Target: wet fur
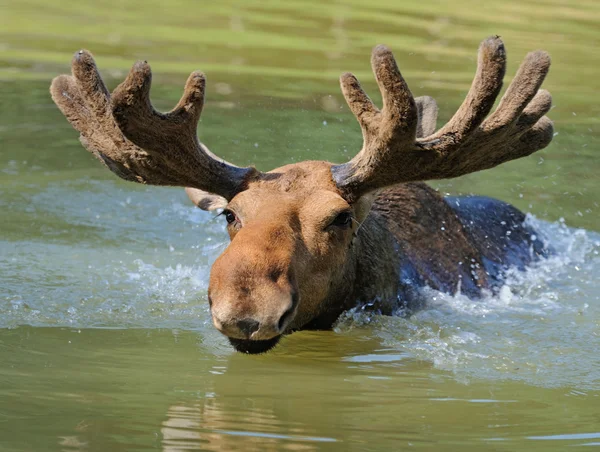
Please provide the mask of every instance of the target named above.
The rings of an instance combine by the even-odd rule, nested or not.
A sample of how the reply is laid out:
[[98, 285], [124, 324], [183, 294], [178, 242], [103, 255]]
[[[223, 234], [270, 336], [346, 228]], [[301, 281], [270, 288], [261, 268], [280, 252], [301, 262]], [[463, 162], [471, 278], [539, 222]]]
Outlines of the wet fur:
[[426, 286], [444, 292], [453, 294], [459, 291], [473, 298], [479, 297], [484, 289], [493, 291], [502, 284], [506, 271], [513, 266], [522, 270], [529, 264], [548, 252], [533, 230], [524, 224], [525, 215], [513, 206], [498, 200], [482, 197], [444, 197], [423, 182], [398, 185], [380, 192], [375, 199], [370, 213], [360, 229], [340, 287], [346, 287], [342, 298], [339, 287], [331, 292], [322, 312], [305, 328], [316, 329], [328, 329], [344, 310], [366, 303], [379, 312], [390, 315], [400, 308], [417, 308], [422, 302], [421, 289]]

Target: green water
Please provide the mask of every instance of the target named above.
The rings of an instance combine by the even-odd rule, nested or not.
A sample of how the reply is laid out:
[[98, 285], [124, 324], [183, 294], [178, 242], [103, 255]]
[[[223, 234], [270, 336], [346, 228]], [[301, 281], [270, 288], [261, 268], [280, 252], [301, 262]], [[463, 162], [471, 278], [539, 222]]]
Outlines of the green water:
[[[219, 1], [67, 1], [0, 0], [0, 451], [217, 450], [564, 450], [573, 446], [600, 446], [600, 234], [599, 138], [600, 3], [596, 1], [533, 0], [484, 3], [477, 1]], [[348, 160], [360, 147], [360, 130], [343, 102], [336, 77], [353, 70], [376, 100], [379, 96], [369, 70], [370, 47], [383, 42], [392, 48], [415, 95], [432, 94], [439, 102], [441, 120], [448, 119], [461, 101], [472, 79], [478, 42], [490, 34], [501, 34], [507, 47], [511, 75], [527, 51], [542, 47], [551, 53], [554, 65], [544, 86], [553, 93], [556, 136], [550, 147], [532, 156], [486, 172], [435, 184], [442, 192], [488, 194], [508, 201], [536, 217], [530, 220], [559, 252], [525, 274], [515, 274], [498, 296], [477, 302], [431, 292], [429, 307], [410, 319], [370, 317], [361, 311], [347, 314], [333, 332], [301, 332], [288, 337], [270, 355], [249, 357], [233, 353], [224, 338], [211, 326], [205, 292], [211, 264], [228, 243], [222, 219], [192, 208], [181, 189], [145, 187], [117, 180], [81, 148], [76, 134], [49, 99], [48, 85], [54, 75], [67, 72], [72, 54], [82, 46], [92, 51], [111, 88], [119, 82], [135, 59], [148, 59], [154, 70], [153, 102], [164, 111], [176, 103], [187, 73], [200, 68], [208, 74], [208, 100], [199, 130], [202, 140], [217, 154], [240, 165], [253, 164], [264, 170], [302, 159]]]

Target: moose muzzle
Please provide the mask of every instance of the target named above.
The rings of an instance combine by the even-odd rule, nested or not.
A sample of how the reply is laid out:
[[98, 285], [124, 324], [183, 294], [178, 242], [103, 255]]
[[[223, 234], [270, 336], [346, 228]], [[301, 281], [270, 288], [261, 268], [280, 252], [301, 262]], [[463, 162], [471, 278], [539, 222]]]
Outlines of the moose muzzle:
[[[212, 268], [208, 293], [213, 323], [218, 330], [229, 338], [233, 346], [239, 351], [250, 353], [257, 353], [266, 351], [274, 346], [295, 317], [298, 305], [298, 294], [291, 264], [293, 249], [280, 243], [275, 248], [270, 240], [259, 240], [254, 233], [252, 238], [248, 237], [244, 240], [234, 240], [221, 256], [217, 259]], [[237, 235], [250, 235], [250, 231], [241, 230]]]

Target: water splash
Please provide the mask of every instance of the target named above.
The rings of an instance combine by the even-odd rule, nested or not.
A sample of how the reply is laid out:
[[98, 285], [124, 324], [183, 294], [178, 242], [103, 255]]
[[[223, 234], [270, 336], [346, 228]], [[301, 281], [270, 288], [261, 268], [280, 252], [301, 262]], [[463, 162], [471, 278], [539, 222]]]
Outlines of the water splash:
[[337, 325], [336, 331], [343, 334], [352, 329], [368, 326], [370, 333], [380, 338], [387, 347], [417, 359], [432, 362], [435, 367], [454, 372], [458, 379], [464, 381], [475, 378], [524, 380], [530, 384], [545, 386], [572, 386], [584, 389], [600, 389], [600, 358], [597, 352], [600, 342], [600, 284], [596, 277], [600, 268], [600, 236], [592, 232], [567, 228], [563, 220], [551, 225], [529, 216], [528, 221], [556, 251], [555, 255], [537, 263], [524, 272], [512, 271], [497, 295], [487, 294], [480, 300], [474, 301], [461, 294], [454, 296], [427, 289], [428, 301], [426, 308], [409, 317], [388, 317], [374, 316], [357, 309], [346, 313]]

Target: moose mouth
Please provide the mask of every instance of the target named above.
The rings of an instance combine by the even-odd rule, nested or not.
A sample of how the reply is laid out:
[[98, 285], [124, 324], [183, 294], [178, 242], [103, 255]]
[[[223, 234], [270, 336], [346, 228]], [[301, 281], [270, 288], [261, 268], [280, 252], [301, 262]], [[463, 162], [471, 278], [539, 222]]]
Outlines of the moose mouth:
[[243, 353], [250, 354], [258, 354], [265, 353], [274, 348], [278, 343], [281, 338], [281, 335], [279, 335], [267, 340], [250, 340], [244, 339], [228, 338], [230, 343], [236, 351]]

